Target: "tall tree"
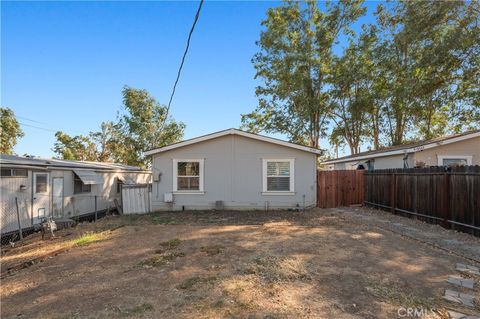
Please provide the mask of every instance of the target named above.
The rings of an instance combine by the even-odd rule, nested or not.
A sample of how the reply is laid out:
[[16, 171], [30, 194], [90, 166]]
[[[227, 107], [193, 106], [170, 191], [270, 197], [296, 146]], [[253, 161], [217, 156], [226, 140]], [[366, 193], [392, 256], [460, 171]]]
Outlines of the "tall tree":
[[78, 135], [72, 137], [65, 133], [58, 131], [55, 135], [57, 140], [54, 145], [53, 151], [62, 159], [68, 160], [91, 161], [97, 161], [98, 159], [96, 146], [89, 136]]
[[88, 136], [80, 135], [72, 137], [62, 132], [56, 132], [57, 141], [53, 149], [56, 154], [63, 159], [114, 162], [137, 166], [146, 167], [150, 166], [149, 160], [144, 156], [144, 152], [150, 149], [167, 145], [178, 141], [182, 138], [185, 125], [177, 122], [170, 117], [165, 118], [166, 108], [158, 103], [147, 91], [135, 89], [125, 86], [122, 91], [123, 97], [123, 112], [118, 117], [116, 122], [103, 122], [99, 131], [91, 132]]
[[24, 133], [21, 128], [19, 123], [16, 118], [14, 112], [10, 108], [6, 108], [0, 107], [0, 129], [0, 138], [1, 142], [0, 147], [0, 153], [5, 154], [12, 154], [14, 146], [17, 144], [19, 138], [23, 137]]
[[352, 39], [350, 39], [350, 45], [345, 51], [342, 57], [334, 59], [332, 70], [330, 97], [332, 105], [330, 109], [332, 119], [336, 125], [333, 129], [330, 139], [338, 148], [340, 137], [348, 144], [351, 154], [355, 154], [360, 152], [360, 146], [361, 142], [369, 138], [372, 133], [374, 137], [377, 136], [375, 123], [371, 117], [374, 113], [373, 106], [375, 102], [373, 93], [372, 95], [374, 81], [372, 74], [373, 62], [369, 56], [373, 39], [369, 33], [361, 35], [357, 43]]
[[167, 118], [166, 107], [160, 104], [145, 90], [140, 90], [125, 86], [122, 91], [123, 95], [123, 106], [125, 113], [120, 116], [119, 124], [121, 127], [122, 136], [119, 137], [123, 139], [122, 144], [124, 148], [120, 150], [120, 157], [124, 163], [145, 167], [149, 166], [149, 160], [144, 156], [144, 152], [150, 149], [164, 146], [178, 141], [183, 138], [183, 133], [185, 128], [185, 124], [175, 121], [172, 117]]
[[[455, 118], [475, 114], [476, 107], [467, 99], [476, 96], [478, 102], [478, 90], [472, 90], [472, 85], [478, 78], [478, 57], [480, 52], [479, 29], [479, 7], [477, 1], [468, 2], [456, 1], [400, 1], [388, 6], [379, 5], [377, 12], [379, 46], [375, 58], [379, 67], [382, 80], [385, 84], [387, 94], [384, 97], [384, 111], [390, 145], [402, 144], [407, 133], [414, 133], [420, 138], [428, 138], [447, 133], [449, 124], [456, 122]], [[465, 98], [461, 97], [461, 92], [465, 92]]]
[[289, 1], [280, 6], [268, 10], [267, 17], [261, 24], [266, 28], [261, 33], [258, 43], [261, 50], [254, 57], [252, 61], [256, 70], [256, 78], [262, 79], [263, 83], [255, 90], [259, 101], [257, 108], [251, 113], [242, 115], [242, 126], [251, 131], [277, 132], [286, 134], [291, 141], [308, 145], [312, 147], [319, 147], [319, 137], [325, 133], [329, 111], [328, 82], [332, 71], [333, 47], [340, 33], [350, 33], [349, 26], [366, 12], [361, 0], [349, 1], [344, 0], [333, 3], [328, 2], [326, 12], [322, 12], [315, 1], [310, 1], [305, 4]]

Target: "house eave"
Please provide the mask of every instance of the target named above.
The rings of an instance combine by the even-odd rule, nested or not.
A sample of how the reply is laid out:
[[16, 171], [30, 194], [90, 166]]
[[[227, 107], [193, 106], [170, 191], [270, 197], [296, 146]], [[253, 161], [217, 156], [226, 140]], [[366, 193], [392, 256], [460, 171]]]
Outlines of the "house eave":
[[227, 130], [221, 131], [203, 136], [198, 137], [163, 147], [150, 150], [144, 153], [146, 156], [150, 156], [156, 154], [183, 147], [194, 144], [224, 136], [231, 135], [236, 135], [271, 143], [315, 154], [320, 155], [323, 153], [323, 150], [300, 145], [288, 142], [273, 138], [250, 133], [235, 129], [229, 129]]

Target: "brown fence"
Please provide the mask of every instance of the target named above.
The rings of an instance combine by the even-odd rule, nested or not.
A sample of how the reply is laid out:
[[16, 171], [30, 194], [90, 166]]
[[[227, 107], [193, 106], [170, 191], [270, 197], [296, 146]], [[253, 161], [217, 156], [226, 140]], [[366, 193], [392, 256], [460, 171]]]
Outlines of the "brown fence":
[[321, 208], [331, 208], [341, 206], [347, 206], [357, 204], [362, 204], [364, 200], [364, 170], [336, 170], [334, 171], [317, 171], [317, 206]]
[[419, 169], [390, 169], [369, 171], [365, 171], [365, 204], [389, 210], [393, 213], [397, 213], [415, 217], [430, 222], [439, 223], [446, 227], [451, 227], [480, 235], [480, 166], [467, 166], [446, 169], [445, 167], [435, 167]]

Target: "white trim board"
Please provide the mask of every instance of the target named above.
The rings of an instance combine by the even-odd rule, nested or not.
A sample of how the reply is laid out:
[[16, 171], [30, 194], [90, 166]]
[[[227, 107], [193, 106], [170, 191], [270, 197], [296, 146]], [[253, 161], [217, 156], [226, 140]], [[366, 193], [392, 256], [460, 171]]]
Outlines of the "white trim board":
[[187, 140], [177, 143], [168, 145], [163, 147], [150, 150], [144, 153], [148, 156], [163, 152], [182, 147], [228, 135], [236, 135], [245, 137], [266, 142], [283, 146], [319, 155], [323, 153], [323, 150], [317, 149], [296, 144], [288, 142], [274, 138], [259, 135], [247, 132], [232, 128], [227, 130], [221, 131], [214, 133]]

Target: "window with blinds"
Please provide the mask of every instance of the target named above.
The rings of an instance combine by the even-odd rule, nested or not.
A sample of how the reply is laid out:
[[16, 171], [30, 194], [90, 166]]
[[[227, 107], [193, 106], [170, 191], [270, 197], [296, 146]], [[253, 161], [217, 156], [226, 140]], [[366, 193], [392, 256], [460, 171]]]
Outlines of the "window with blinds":
[[294, 180], [293, 182], [294, 174], [294, 159], [263, 159], [263, 193], [270, 193], [274, 194], [279, 193], [292, 193], [294, 190]]

